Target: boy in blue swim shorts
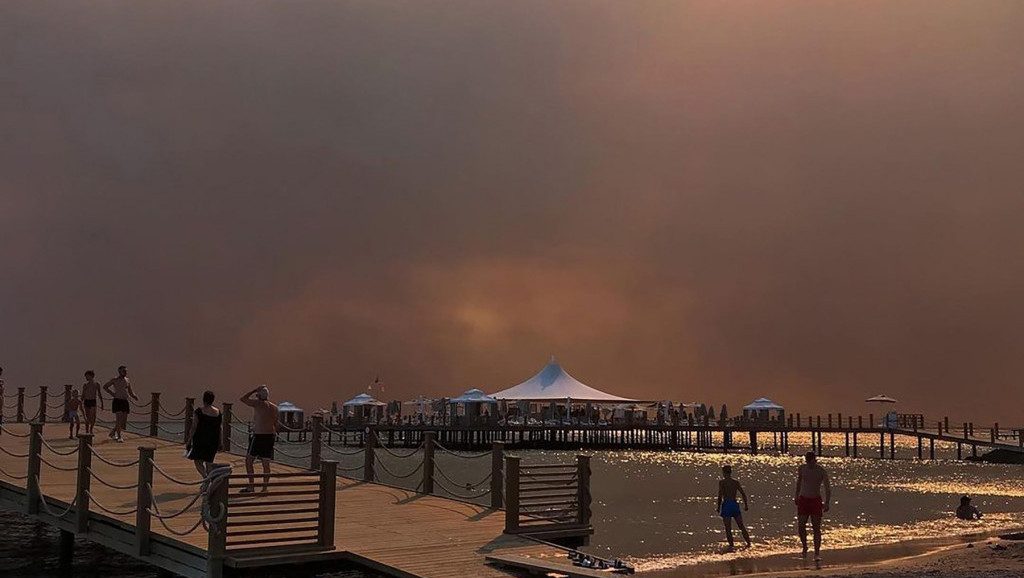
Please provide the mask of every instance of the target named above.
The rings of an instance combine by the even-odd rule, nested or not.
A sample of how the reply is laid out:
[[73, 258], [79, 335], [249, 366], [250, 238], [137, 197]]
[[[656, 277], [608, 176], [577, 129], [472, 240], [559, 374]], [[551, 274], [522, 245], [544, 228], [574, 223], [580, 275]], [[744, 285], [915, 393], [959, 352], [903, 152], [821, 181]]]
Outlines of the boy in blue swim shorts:
[[743, 522], [741, 510], [736, 495], [742, 496], [743, 502], [743, 510], [748, 510], [748, 498], [739, 482], [732, 478], [732, 471], [731, 466], [727, 465], [722, 468], [723, 478], [719, 483], [719, 488], [717, 500], [717, 510], [723, 519], [730, 552], [734, 547], [734, 543], [732, 531], [732, 520], [735, 519], [745, 541], [747, 547], [751, 547], [751, 541], [747, 530]]

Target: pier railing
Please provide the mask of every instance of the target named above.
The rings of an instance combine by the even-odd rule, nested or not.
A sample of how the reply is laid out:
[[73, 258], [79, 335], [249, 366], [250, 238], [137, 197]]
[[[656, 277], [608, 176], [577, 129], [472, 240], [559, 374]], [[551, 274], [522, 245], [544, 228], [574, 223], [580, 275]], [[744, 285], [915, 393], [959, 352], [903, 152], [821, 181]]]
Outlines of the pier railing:
[[589, 529], [591, 513], [590, 472], [589, 456], [578, 455], [575, 464], [546, 464], [522, 465], [520, 457], [510, 456], [506, 458], [508, 502], [505, 511], [505, 533], [527, 533], [554, 537], [577, 533], [582, 529]]
[[[91, 538], [142, 558], [151, 558], [160, 567], [204, 563], [207, 576], [220, 577], [225, 558], [270, 546], [277, 553], [333, 548], [336, 500], [336, 462], [321, 460], [318, 471], [256, 475], [256, 493], [241, 492], [248, 483], [248, 475], [233, 475], [229, 465], [215, 463], [208, 478], [182, 479], [166, 471], [155, 459], [155, 448], [149, 444], [137, 447], [137, 458], [126, 461], [109, 457], [95, 447], [92, 434], [79, 435], [73, 447], [55, 445], [44, 436], [44, 422], [31, 422], [27, 433], [19, 433], [0, 425], [0, 450], [5, 468], [0, 468], [0, 500], [17, 503], [28, 514], [43, 517], [63, 530]], [[172, 500], [186, 499], [186, 506], [173, 508], [154, 489], [157, 479], [160, 485], [185, 488], [185, 497], [174, 491]], [[205, 551], [191, 552], [174, 541], [199, 532], [207, 534]], [[69, 474], [75, 488], [71, 500], [55, 499], [47, 490], [66, 494]], [[24, 463], [24, 470], [11, 471], [17, 462]], [[162, 532], [152, 531], [158, 524]]]

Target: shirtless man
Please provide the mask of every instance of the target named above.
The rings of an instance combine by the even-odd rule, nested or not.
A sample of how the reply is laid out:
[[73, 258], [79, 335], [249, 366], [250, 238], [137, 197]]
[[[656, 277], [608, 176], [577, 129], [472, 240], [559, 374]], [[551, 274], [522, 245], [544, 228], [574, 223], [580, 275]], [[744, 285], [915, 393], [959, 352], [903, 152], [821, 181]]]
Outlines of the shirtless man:
[[129, 396], [138, 402], [138, 398], [132, 389], [127, 373], [127, 367], [122, 365], [118, 367], [118, 376], [110, 380], [103, 385], [103, 391], [112, 397], [112, 410], [115, 415], [115, 426], [108, 436], [119, 442], [123, 442], [122, 433], [126, 428], [126, 423], [130, 409]]
[[721, 515], [725, 526], [729, 551], [734, 550], [734, 543], [732, 531], [732, 519], [735, 518], [737, 525], [740, 529], [747, 547], [751, 547], [751, 541], [747, 530], [744, 524], [737, 497], [738, 493], [743, 499], [743, 511], [748, 510], [748, 498], [740, 483], [732, 477], [732, 469], [730, 464], [722, 467], [723, 479], [719, 481], [719, 486], [716, 511]]
[[99, 406], [102, 410], [104, 407], [101, 391], [101, 387], [99, 383], [95, 381], [95, 371], [89, 370], [84, 373], [86, 381], [81, 388], [81, 395], [85, 416], [86, 433], [92, 435], [96, 420], [96, 412], [97, 402], [99, 402]]
[[246, 470], [249, 477], [249, 485], [240, 492], [250, 493], [254, 491], [254, 463], [257, 458], [261, 460], [264, 474], [262, 491], [267, 491], [269, 481], [270, 463], [274, 456], [274, 444], [276, 436], [278, 417], [278, 406], [269, 401], [269, 391], [266, 385], [261, 385], [239, 398], [241, 402], [253, 408], [253, 432], [250, 436], [245, 463]]
[[[808, 552], [806, 525], [809, 517], [813, 525], [815, 561], [820, 561], [821, 531], [821, 522], [823, 513], [830, 511], [831, 489], [829, 477], [824, 468], [817, 464], [815, 452], [808, 452], [805, 456], [806, 464], [800, 466], [796, 485], [795, 502], [798, 512], [798, 533], [801, 541], [804, 557]], [[821, 494], [821, 486], [824, 485], [825, 495], [823, 500]]]

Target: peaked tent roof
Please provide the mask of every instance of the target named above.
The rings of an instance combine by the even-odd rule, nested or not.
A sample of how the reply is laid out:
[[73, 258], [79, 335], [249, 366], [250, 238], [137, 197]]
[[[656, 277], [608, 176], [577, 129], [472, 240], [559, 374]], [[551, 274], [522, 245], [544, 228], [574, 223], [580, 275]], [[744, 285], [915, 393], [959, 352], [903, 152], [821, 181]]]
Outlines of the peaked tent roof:
[[777, 404], [767, 398], [762, 397], [757, 399], [750, 404], [744, 406], [743, 410], [784, 410], [783, 406]]
[[287, 401], [283, 401], [278, 405], [278, 409], [279, 413], [286, 412], [302, 412], [302, 409]]
[[493, 404], [498, 403], [496, 399], [490, 396], [487, 396], [482, 390], [474, 388], [466, 391], [459, 396], [450, 399], [448, 403], [488, 403]]
[[555, 401], [570, 398], [577, 401], [615, 402], [620, 403], [638, 401], [633, 399], [625, 398], [603, 392], [586, 385], [569, 375], [557, 362], [553, 357], [550, 363], [545, 366], [540, 372], [528, 380], [515, 386], [496, 393], [490, 396], [497, 399], [514, 400], [532, 400]]
[[377, 400], [371, 396], [365, 393], [362, 393], [343, 404], [343, 406], [363, 406], [367, 405], [378, 406], [384, 406], [386, 404]]

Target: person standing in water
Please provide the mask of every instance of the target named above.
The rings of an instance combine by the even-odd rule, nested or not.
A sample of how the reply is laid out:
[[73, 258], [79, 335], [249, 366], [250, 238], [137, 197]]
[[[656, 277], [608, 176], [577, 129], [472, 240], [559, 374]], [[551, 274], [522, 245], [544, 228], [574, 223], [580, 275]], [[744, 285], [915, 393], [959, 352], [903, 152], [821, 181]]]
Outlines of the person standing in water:
[[103, 385], [103, 391], [112, 397], [112, 410], [115, 415], [115, 426], [108, 436], [119, 442], [123, 442], [122, 435], [126, 428], [127, 419], [130, 411], [129, 397], [138, 402], [138, 398], [132, 389], [127, 373], [127, 367], [122, 365], [118, 367], [118, 376], [110, 380]]
[[69, 426], [69, 439], [74, 439], [76, 435], [81, 434], [81, 423], [79, 415], [82, 404], [77, 390], [72, 389], [68, 407], [67, 418]]
[[81, 396], [85, 417], [85, 428], [87, 434], [92, 434], [95, 425], [97, 413], [96, 414], [97, 401], [101, 409], [104, 409], [101, 391], [101, 387], [99, 383], [95, 381], [95, 372], [91, 370], [87, 370], [84, 375], [86, 381], [81, 388]]
[[971, 504], [971, 498], [965, 495], [961, 497], [959, 506], [956, 511], [956, 518], [964, 520], [980, 520], [982, 515], [978, 508]]
[[200, 475], [205, 478], [209, 476], [211, 466], [221, 445], [222, 423], [222, 415], [219, 409], [213, 405], [215, 398], [213, 391], [206, 391], [203, 395], [203, 406], [195, 410], [190, 431], [186, 434], [186, 445], [188, 449], [188, 458], [194, 461], [195, 466]]
[[269, 482], [270, 462], [274, 457], [274, 445], [276, 438], [278, 415], [278, 409], [277, 405], [269, 401], [269, 391], [266, 385], [260, 385], [241, 397], [239, 401], [253, 408], [253, 432], [250, 436], [246, 457], [245, 465], [249, 478], [249, 485], [240, 491], [247, 493], [254, 492], [254, 463], [257, 458], [261, 460], [264, 476], [263, 491], [267, 491]]
[[741, 532], [747, 547], [751, 547], [751, 541], [747, 530], [744, 524], [736, 494], [742, 495], [744, 511], [748, 510], [748, 498], [740, 483], [732, 477], [732, 469], [730, 465], [722, 466], [723, 479], [719, 481], [716, 511], [721, 515], [725, 528], [729, 551], [734, 550], [734, 543], [732, 529], [732, 522], [734, 518]]
[[[820, 561], [821, 533], [821, 524], [823, 513], [830, 511], [831, 489], [829, 477], [825, 469], [817, 463], [815, 452], [808, 452], [805, 456], [805, 464], [799, 467], [796, 487], [795, 500], [798, 516], [798, 533], [802, 546], [802, 552], [805, 557], [808, 553], [807, 534], [806, 526], [809, 518], [812, 524], [815, 556], [815, 561]], [[823, 500], [821, 493], [822, 486], [824, 486], [825, 495]]]

